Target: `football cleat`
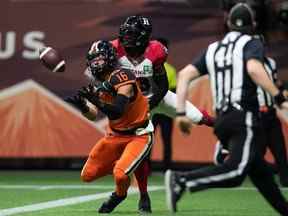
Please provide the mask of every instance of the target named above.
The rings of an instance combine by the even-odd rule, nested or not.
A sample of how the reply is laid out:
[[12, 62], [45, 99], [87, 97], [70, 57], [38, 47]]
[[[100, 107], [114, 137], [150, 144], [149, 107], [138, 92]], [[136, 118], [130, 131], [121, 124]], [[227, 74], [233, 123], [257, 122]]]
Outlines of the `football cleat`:
[[148, 193], [143, 193], [140, 195], [140, 199], [138, 203], [138, 210], [140, 214], [147, 214], [152, 213], [151, 207], [151, 203], [150, 198]]
[[118, 196], [115, 192], [113, 192], [108, 199], [108, 200], [105, 201], [101, 206], [98, 211], [98, 213], [111, 213], [114, 209], [116, 207], [128, 196], [124, 196], [122, 197]]
[[185, 185], [186, 184], [180, 184], [179, 179], [180, 181], [180, 177], [174, 172], [170, 170], [167, 170], [165, 174], [165, 183], [166, 199], [166, 203], [169, 210], [174, 213], [175, 212], [177, 211], [177, 203], [180, 199], [184, 193], [186, 188]]

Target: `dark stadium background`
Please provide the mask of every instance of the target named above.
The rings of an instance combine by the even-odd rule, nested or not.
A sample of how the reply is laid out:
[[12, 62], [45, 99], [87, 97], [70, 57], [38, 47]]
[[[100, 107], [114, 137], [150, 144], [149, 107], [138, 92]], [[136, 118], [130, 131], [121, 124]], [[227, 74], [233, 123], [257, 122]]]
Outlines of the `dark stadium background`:
[[[112, 39], [117, 36], [119, 24], [129, 15], [140, 14], [151, 17], [153, 24], [153, 37], [167, 37], [171, 42], [168, 61], [179, 69], [194, 59], [199, 52], [211, 42], [220, 38], [223, 33], [223, 13], [219, 1], [204, 0], [200, 1], [194, 0], [165, 1], [149, 0], [105, 0], [2, 0], [0, 4], [0, 119], [1, 123], [0, 138], [0, 168], [80, 168], [84, 159], [95, 142], [102, 134], [58, 101], [54, 101], [45, 94], [40, 93], [23, 95], [19, 91], [15, 96], [13, 89], [27, 79], [31, 80], [45, 88], [45, 92], [51, 92], [61, 98], [74, 93], [79, 88], [87, 83], [83, 75], [85, 67], [85, 54], [92, 42], [99, 39]], [[175, 127], [173, 136], [173, 158], [175, 162], [174, 167], [185, 167], [185, 165], [211, 163], [215, 140], [211, 129], [202, 126], [193, 128], [192, 135], [187, 138], [182, 136]], [[285, 29], [276, 22], [271, 22], [272, 26], [268, 33], [270, 39], [268, 53], [276, 59], [279, 67], [280, 79], [288, 81], [287, 40]], [[52, 73], [42, 66], [37, 57], [38, 50], [42, 45], [51, 46], [59, 50], [66, 61], [66, 72], [59, 74]], [[194, 84], [199, 87], [191, 92], [191, 99], [198, 107], [207, 109], [211, 113], [211, 97], [206, 79]], [[158, 136], [154, 147], [152, 156], [154, 168], [161, 168], [162, 148], [161, 142]], [[48, 103], [58, 115], [46, 115], [50, 125], [57, 125], [59, 130], [47, 128], [39, 110], [46, 107]], [[280, 1], [272, 1], [272, 6], [276, 9]], [[283, 120], [283, 129], [287, 132], [287, 128]], [[31, 105], [27, 107], [24, 114], [23, 105]], [[29, 86], [31, 82], [24, 89], [29, 92]], [[55, 142], [53, 136], [58, 138]], [[8, 52], [8, 48], [13, 51]]]

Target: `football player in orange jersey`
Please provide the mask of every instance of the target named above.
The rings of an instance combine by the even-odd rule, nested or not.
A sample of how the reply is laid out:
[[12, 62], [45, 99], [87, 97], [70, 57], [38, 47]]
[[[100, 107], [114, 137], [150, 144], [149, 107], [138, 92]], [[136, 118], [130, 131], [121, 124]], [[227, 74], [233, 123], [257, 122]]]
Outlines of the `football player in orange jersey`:
[[136, 81], [134, 74], [126, 70], [117, 68], [117, 62], [116, 51], [110, 42], [106, 41], [97, 41], [94, 48], [88, 52], [88, 66], [91, 73], [100, 83], [98, 86], [92, 84], [79, 90], [77, 96], [70, 98], [70, 102], [77, 106], [86, 116], [89, 112], [92, 116], [95, 109], [90, 109], [85, 100], [87, 100], [95, 106], [109, 118], [109, 127], [106, 135], [96, 143], [90, 153], [81, 173], [81, 179], [86, 182], [92, 181], [100, 177], [113, 173], [115, 181], [116, 188], [108, 200], [104, 202], [97, 212], [102, 213], [109, 213], [126, 198], [128, 189], [130, 184], [130, 179], [129, 175], [132, 174], [137, 167], [148, 154], [151, 148], [154, 128], [151, 122], [148, 118], [149, 107], [147, 98], [143, 95]]
[[[151, 39], [152, 31], [152, 23], [149, 18], [141, 15], [134, 15], [129, 17], [120, 25], [118, 38], [112, 41], [113, 45], [117, 51], [118, 61], [122, 69], [123, 68], [132, 71], [136, 76], [142, 91], [149, 101], [149, 107], [152, 115], [157, 113], [166, 115], [172, 118], [176, 117], [176, 94], [168, 90], [168, 80], [164, 65], [168, 55], [168, 51], [166, 47], [162, 45], [159, 41]], [[150, 167], [147, 159], [140, 164], [140, 166], [135, 170], [135, 174], [140, 192], [140, 198], [138, 206], [140, 212], [151, 212], [151, 205], [149, 196], [147, 190], [147, 181]], [[186, 102], [186, 114], [191, 120], [193, 122], [197, 124], [211, 124], [212, 122], [210, 117], [206, 113], [202, 113], [190, 103]]]
[[[138, 82], [143, 93], [149, 99], [149, 108], [152, 114], [160, 113], [168, 116], [174, 118], [178, 115], [187, 115], [194, 124], [205, 124], [211, 126], [213, 123], [213, 119], [205, 111], [201, 112], [194, 106], [190, 102], [186, 102], [186, 113], [176, 113], [176, 94], [168, 90], [168, 81], [164, 65], [169, 51], [160, 42], [151, 39], [152, 28], [152, 24], [150, 19], [141, 15], [134, 15], [128, 17], [120, 26], [118, 38], [112, 41], [111, 42], [116, 49], [117, 53], [118, 63], [121, 68], [131, 71], [135, 75]], [[151, 213], [151, 205], [149, 196], [147, 190], [147, 180], [150, 170], [148, 160], [144, 160], [135, 171], [135, 174], [140, 192], [140, 199], [138, 204], [139, 212], [146, 213]], [[91, 74], [89, 70], [85, 70], [85, 75], [89, 77]], [[91, 50], [93, 50], [96, 43], [92, 43]], [[187, 132], [188, 134], [191, 128], [187, 128]]]

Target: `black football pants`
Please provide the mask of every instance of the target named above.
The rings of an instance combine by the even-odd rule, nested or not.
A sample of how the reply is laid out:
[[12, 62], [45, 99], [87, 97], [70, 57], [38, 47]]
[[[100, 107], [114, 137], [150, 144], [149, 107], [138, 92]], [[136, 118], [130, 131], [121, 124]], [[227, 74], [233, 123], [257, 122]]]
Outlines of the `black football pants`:
[[278, 118], [275, 112], [275, 108], [269, 112], [261, 114], [261, 123], [263, 128], [263, 132], [261, 137], [262, 141], [261, 140], [262, 148], [262, 154], [264, 155], [267, 149], [267, 147], [269, 148], [275, 160], [280, 176], [284, 176], [282, 177], [288, 176], [287, 154], [284, 137], [280, 120]]
[[228, 159], [222, 164], [211, 166], [180, 174], [181, 179], [185, 179], [186, 186], [191, 192], [210, 188], [221, 187], [230, 187], [239, 186], [248, 174], [250, 176], [251, 180], [258, 190], [273, 207], [277, 211], [282, 215], [288, 216], [288, 208], [285, 199], [273, 178], [273, 175], [271, 171], [267, 166], [259, 149], [259, 146], [261, 129], [258, 118], [250, 112], [247, 112], [235, 110], [229, 110], [218, 117], [215, 126], [215, 133], [221, 143], [227, 143], [230, 154]]

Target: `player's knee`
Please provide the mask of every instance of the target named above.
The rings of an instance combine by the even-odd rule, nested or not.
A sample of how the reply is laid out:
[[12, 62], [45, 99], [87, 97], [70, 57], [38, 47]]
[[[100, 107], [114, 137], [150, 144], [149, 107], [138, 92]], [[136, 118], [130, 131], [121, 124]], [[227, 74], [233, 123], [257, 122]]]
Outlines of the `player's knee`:
[[90, 172], [83, 172], [82, 170], [81, 175], [80, 177], [83, 182], [91, 182], [93, 179], [93, 175], [91, 174], [88, 173]]
[[80, 177], [83, 182], [90, 182], [96, 179], [97, 173], [97, 169], [85, 169], [85, 168], [81, 171], [81, 175]]
[[114, 178], [117, 186], [118, 185], [122, 185], [128, 187], [129, 187], [130, 181], [129, 176], [125, 174], [125, 172], [123, 170], [119, 169], [114, 169], [113, 172]]
[[228, 160], [223, 163], [225, 164], [222, 164], [223, 167], [226, 171], [226, 173], [231, 173], [231, 177], [230, 175], [231, 181], [228, 182], [229, 186], [227, 187], [239, 186], [243, 181], [246, 175], [247, 168], [246, 166], [242, 167], [240, 166], [239, 162], [231, 160]]
[[[237, 175], [240, 174], [241, 174], [239, 170], [240, 170], [239, 164], [240, 166], [240, 161], [236, 160], [233, 160], [229, 159], [227, 160], [223, 163], [224, 168], [225, 166], [226, 168], [226, 169], [230, 171], [234, 171]], [[240, 169], [243, 170], [245, 169]]]

